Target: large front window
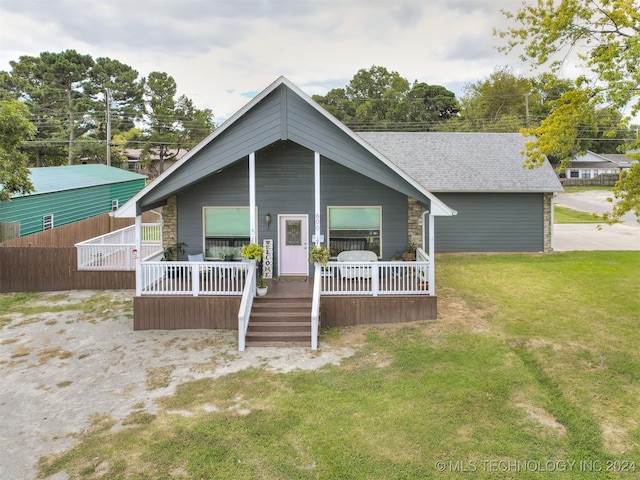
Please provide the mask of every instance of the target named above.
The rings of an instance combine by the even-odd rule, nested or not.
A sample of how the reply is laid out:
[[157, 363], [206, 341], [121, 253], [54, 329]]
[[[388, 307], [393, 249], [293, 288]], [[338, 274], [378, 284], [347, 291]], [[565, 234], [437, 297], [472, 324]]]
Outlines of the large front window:
[[204, 250], [206, 258], [215, 259], [221, 259], [232, 256], [239, 257], [242, 245], [250, 243], [250, 207], [203, 207], [203, 213], [204, 239]]
[[373, 251], [380, 257], [382, 253], [381, 237], [382, 215], [382, 207], [378, 206], [329, 206], [328, 211], [328, 219], [329, 245], [331, 256], [336, 256], [341, 252], [347, 250], [366, 250]]

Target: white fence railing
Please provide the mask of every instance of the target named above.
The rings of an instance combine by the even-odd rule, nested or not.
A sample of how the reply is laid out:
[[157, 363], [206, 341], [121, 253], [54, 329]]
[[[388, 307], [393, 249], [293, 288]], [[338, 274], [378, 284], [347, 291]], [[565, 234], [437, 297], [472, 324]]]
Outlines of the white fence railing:
[[318, 344], [319, 323], [320, 313], [320, 306], [321, 286], [322, 278], [321, 274], [322, 270], [319, 264], [315, 264], [315, 270], [313, 288], [311, 320], [311, 346], [312, 350], [317, 350]]
[[77, 252], [78, 270], [111, 270], [115, 271], [130, 270], [135, 270], [135, 256], [139, 253], [142, 259], [146, 259], [155, 254], [162, 251], [162, 226], [158, 224], [142, 224], [142, 252], [136, 252], [135, 237], [135, 226], [128, 227], [76, 244]]
[[148, 295], [242, 295], [244, 290], [250, 263], [246, 262], [178, 262], [149, 261], [141, 263], [141, 295]]
[[238, 315], [238, 345], [239, 351], [245, 351], [246, 334], [249, 324], [249, 319], [256, 291], [256, 286], [257, 282], [256, 275], [255, 260], [251, 260], [248, 269], [243, 293]]
[[400, 295], [430, 294], [429, 275], [430, 261], [424, 260], [405, 262], [329, 262], [322, 270], [322, 286], [321, 291], [322, 295]]

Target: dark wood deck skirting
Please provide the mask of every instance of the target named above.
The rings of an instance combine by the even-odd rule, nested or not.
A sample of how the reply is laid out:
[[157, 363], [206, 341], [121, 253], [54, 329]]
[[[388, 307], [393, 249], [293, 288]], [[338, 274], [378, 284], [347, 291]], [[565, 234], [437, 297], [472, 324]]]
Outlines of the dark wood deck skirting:
[[[134, 298], [134, 330], [162, 329], [166, 330], [183, 329], [237, 329], [237, 316], [241, 298], [236, 296], [225, 297], [219, 296], [144, 296]], [[365, 324], [396, 323], [435, 319], [437, 314], [437, 297], [423, 296], [323, 296], [321, 300], [320, 326], [344, 326]]]
[[134, 330], [140, 330], [159, 329], [163, 330], [186, 329], [237, 329], [238, 320], [238, 312], [242, 298], [238, 296], [197, 296], [143, 296], [134, 298]]
[[366, 324], [398, 323], [422, 320], [432, 320], [437, 318], [437, 297], [433, 296], [328, 296], [322, 296], [321, 301], [320, 322], [321, 326], [346, 326]]

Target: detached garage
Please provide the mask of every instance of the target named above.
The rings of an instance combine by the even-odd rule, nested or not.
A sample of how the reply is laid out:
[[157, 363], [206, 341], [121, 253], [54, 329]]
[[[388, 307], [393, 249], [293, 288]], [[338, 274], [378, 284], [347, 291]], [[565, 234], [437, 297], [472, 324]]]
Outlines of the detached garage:
[[435, 222], [435, 251], [440, 252], [550, 252], [552, 248], [552, 205], [554, 193], [562, 191], [561, 183], [548, 161], [538, 168], [523, 167], [525, 140], [520, 133], [485, 133], [433, 132], [419, 133], [397, 132], [369, 132], [358, 134], [366, 141], [456, 212], [454, 217], [436, 217]]

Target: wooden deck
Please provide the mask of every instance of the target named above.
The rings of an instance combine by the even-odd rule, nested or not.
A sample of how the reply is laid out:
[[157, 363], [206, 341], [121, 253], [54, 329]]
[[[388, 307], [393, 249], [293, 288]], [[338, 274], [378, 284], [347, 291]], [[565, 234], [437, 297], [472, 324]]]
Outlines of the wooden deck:
[[[134, 298], [134, 330], [152, 329], [237, 329], [237, 316], [241, 299], [237, 296], [143, 296]], [[399, 323], [420, 320], [431, 320], [437, 317], [437, 297], [425, 295], [391, 295], [377, 296], [351, 295], [329, 296], [325, 295], [321, 297], [320, 326], [342, 326], [387, 323]], [[266, 299], [285, 299], [308, 298], [312, 295], [313, 282], [311, 278], [302, 278], [293, 280], [268, 280], [268, 293]]]

